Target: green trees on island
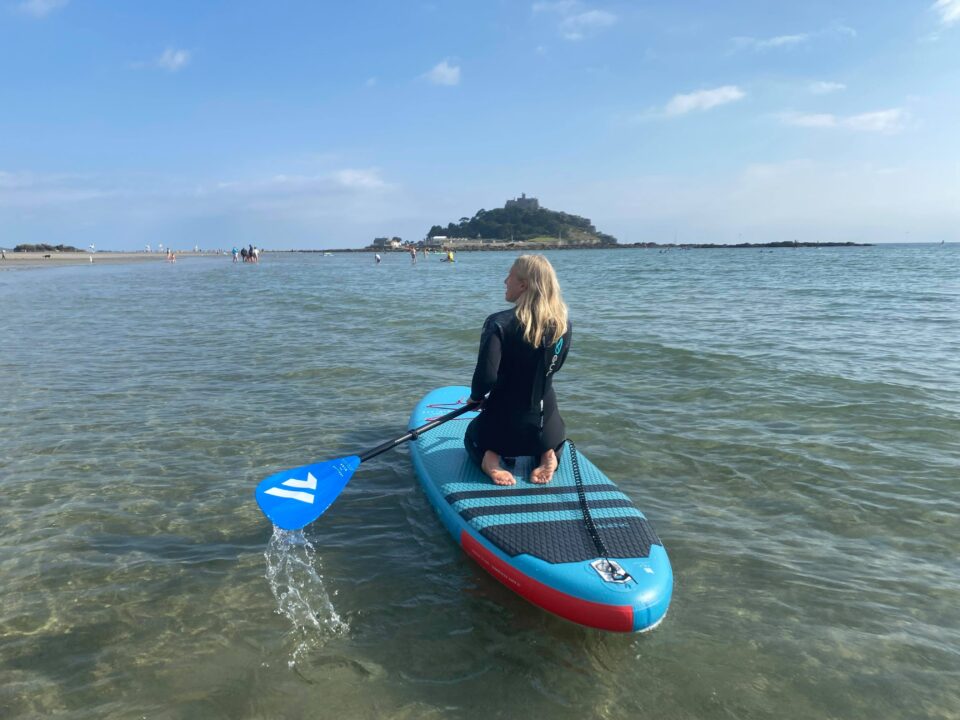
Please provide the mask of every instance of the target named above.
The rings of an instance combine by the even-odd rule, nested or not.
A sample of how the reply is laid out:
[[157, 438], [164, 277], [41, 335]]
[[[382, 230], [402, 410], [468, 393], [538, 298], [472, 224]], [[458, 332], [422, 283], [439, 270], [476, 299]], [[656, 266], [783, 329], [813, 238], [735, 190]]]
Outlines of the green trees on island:
[[471, 218], [461, 218], [458, 223], [451, 223], [446, 226], [434, 225], [428, 233], [428, 237], [442, 236], [473, 239], [477, 238], [522, 241], [543, 238], [561, 238], [569, 241], [596, 244], [616, 244], [616, 239], [610, 235], [599, 233], [587, 218], [542, 208], [532, 209], [512, 206], [490, 210], [481, 209]]
[[21, 244], [14, 247], [14, 252], [51, 252], [55, 251], [62, 252], [81, 252], [78, 248], [71, 246], [60, 244], [56, 245], [44, 244]]

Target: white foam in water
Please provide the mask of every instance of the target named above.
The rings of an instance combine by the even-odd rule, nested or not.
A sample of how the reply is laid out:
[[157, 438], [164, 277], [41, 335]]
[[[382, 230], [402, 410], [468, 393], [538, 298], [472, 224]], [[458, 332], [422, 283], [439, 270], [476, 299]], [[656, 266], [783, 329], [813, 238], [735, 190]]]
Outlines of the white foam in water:
[[289, 663], [291, 667], [311, 649], [321, 644], [330, 637], [343, 634], [349, 630], [349, 626], [338, 614], [324, 585], [315, 548], [301, 531], [285, 531], [275, 527], [265, 552], [266, 576], [278, 604], [277, 612], [287, 617], [291, 622], [297, 642]]

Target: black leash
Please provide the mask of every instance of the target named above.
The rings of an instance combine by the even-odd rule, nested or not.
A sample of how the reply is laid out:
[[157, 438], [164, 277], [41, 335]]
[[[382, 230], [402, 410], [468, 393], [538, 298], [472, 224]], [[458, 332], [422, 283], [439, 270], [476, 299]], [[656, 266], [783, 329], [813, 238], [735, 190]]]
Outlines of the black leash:
[[578, 497], [586, 528], [593, 541], [599, 556], [607, 560], [608, 553], [607, 549], [594, 523], [587, 501], [577, 456], [578, 455], [574, 442], [568, 439], [567, 444], [569, 445], [572, 468], [577, 490]]
[[[570, 449], [570, 458], [580, 506], [586, 528], [600, 557], [606, 565], [601, 567], [605, 573], [609, 574], [609, 579], [615, 582], [624, 582], [630, 579], [630, 575], [618, 565], [610, 560], [607, 548], [595, 524], [586, 498], [584, 486], [580, 470], [577, 451], [574, 442], [568, 439], [567, 443]], [[600, 573], [601, 569], [594, 562], [594, 566]]]

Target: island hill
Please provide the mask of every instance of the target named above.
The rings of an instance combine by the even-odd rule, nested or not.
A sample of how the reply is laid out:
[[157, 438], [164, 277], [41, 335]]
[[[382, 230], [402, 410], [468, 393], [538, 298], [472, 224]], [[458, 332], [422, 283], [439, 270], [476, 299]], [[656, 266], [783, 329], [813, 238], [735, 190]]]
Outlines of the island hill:
[[[597, 231], [589, 219], [540, 207], [538, 199], [522, 194], [520, 198], [507, 200], [504, 207], [491, 210], [480, 209], [472, 218], [463, 217], [456, 223], [451, 223], [446, 226], [434, 225], [423, 241], [414, 244], [419, 247], [467, 250], [495, 250], [521, 247], [529, 249], [616, 247], [616, 238]], [[376, 238], [370, 249], [387, 250], [409, 247], [411, 243], [404, 243], [398, 238]]]
[[598, 249], [635, 248], [668, 250], [675, 249], [722, 249], [830, 247], [864, 246], [869, 244], [849, 242], [815, 242], [779, 241], [760, 243], [717, 244], [711, 243], [671, 243], [643, 242], [619, 244], [616, 237], [597, 231], [589, 219], [563, 212], [549, 210], [540, 206], [538, 199], [523, 194], [518, 198], [507, 200], [504, 207], [491, 210], [480, 209], [472, 218], [463, 217], [456, 223], [450, 223], [445, 227], [434, 224], [424, 240], [418, 242], [404, 241], [398, 237], [380, 237], [361, 251], [408, 251], [410, 247], [451, 250], [537, 250], [587, 248]]

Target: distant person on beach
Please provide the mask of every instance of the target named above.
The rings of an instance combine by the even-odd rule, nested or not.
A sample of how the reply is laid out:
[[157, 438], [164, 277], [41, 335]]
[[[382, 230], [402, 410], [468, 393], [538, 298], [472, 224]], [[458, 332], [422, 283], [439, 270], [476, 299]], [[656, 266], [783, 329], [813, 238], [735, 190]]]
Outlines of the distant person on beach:
[[559, 413], [551, 380], [564, 363], [570, 347], [572, 331], [556, 274], [546, 257], [539, 255], [523, 255], [515, 261], [505, 281], [505, 297], [514, 307], [488, 316], [483, 327], [478, 358], [471, 385], [471, 401], [483, 401], [482, 410], [466, 429], [464, 443], [469, 456], [497, 485], [515, 485], [513, 474], [501, 467], [501, 457], [536, 456], [540, 463], [529, 475], [532, 483], [543, 484], [550, 482], [559, 463], [558, 457], [566, 438], [565, 425]]
[[375, 253], [375, 262], [376, 264], [380, 264], [382, 259], [381, 260], [381, 256], [377, 253]]
[[238, 249], [235, 245], [232, 249], [232, 253], [233, 263], [237, 263], [238, 261], [239, 251]]

